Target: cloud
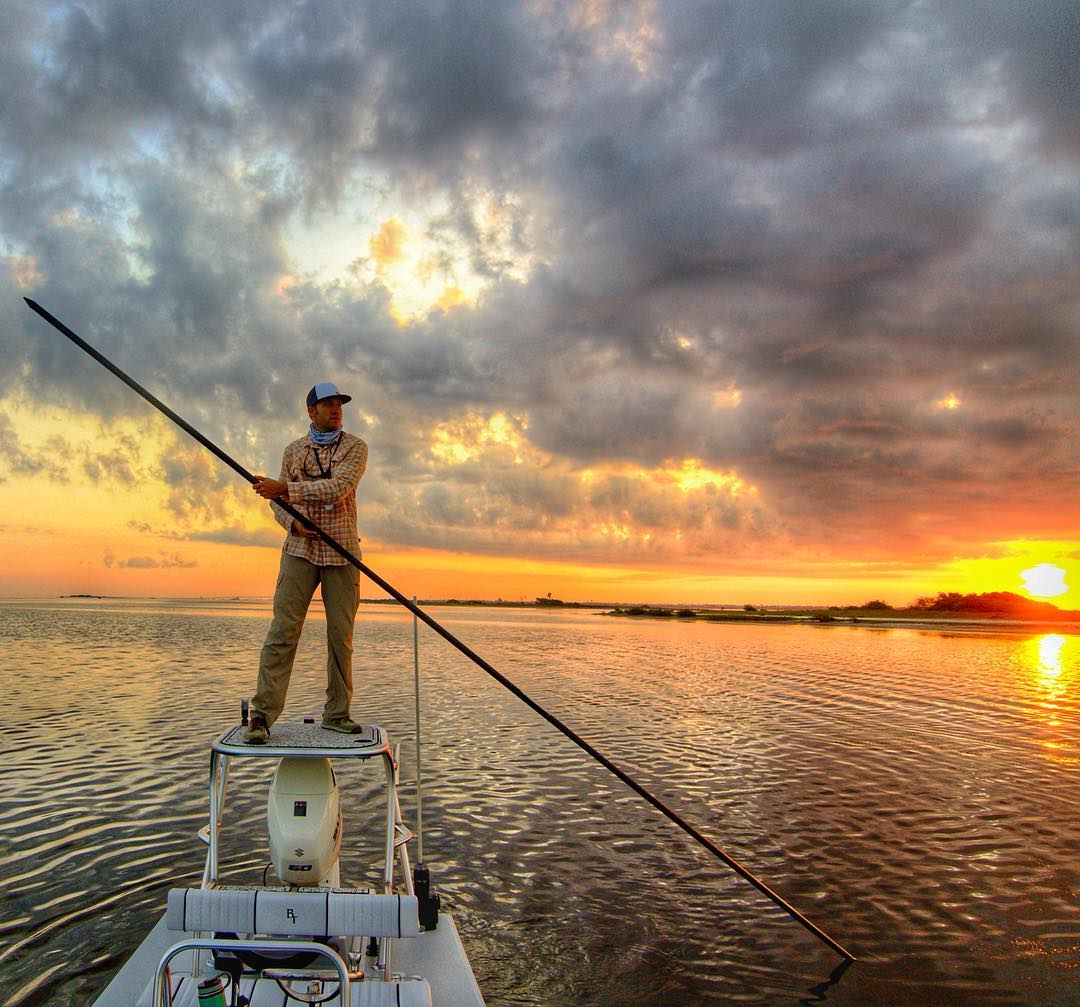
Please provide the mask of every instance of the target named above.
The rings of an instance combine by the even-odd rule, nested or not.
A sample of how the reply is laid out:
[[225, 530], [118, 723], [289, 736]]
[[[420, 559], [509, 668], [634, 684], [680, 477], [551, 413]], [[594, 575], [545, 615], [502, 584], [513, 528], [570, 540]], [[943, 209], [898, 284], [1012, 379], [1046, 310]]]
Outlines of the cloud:
[[[1076, 412], [1080, 217], [1074, 5], [787, 3], [305, 5], [136, 5], [100, 0], [78, 7], [13, 4], [0, 69], [8, 100], [0, 111], [0, 379], [52, 404], [113, 418], [148, 416], [143, 404], [24, 309], [21, 296], [35, 296], [251, 470], [275, 473], [283, 445], [304, 429], [303, 393], [327, 376], [355, 395], [346, 422], [371, 442], [371, 468], [360, 490], [363, 534], [382, 543], [723, 563], [800, 542], [822, 557], [948, 555], [958, 541], [1078, 533], [1062, 512], [1080, 451]], [[181, 535], [262, 542], [241, 514], [247, 491], [226, 468], [180, 439], [152, 464], [118, 443], [81, 456], [34, 440], [21, 422], [12, 426], [6, 476], [61, 479], [72, 464], [93, 479], [160, 481]], [[499, 415], [516, 419], [517, 455], [469, 426]], [[735, 481], [680, 489], [669, 476], [687, 461]], [[415, 309], [401, 310], [422, 271], [437, 279]], [[304, 257], [305, 240], [340, 265], [319, 272]], [[441, 430], [472, 454], [435, 456]]]
[[378, 268], [402, 260], [404, 253], [402, 248], [406, 234], [405, 227], [395, 217], [383, 222], [377, 235], [372, 238], [369, 243], [369, 248]]
[[238, 525], [201, 529], [194, 528], [183, 531], [172, 528], [157, 527], [146, 522], [129, 521], [128, 526], [141, 534], [186, 541], [204, 541], [232, 545], [268, 548], [280, 548], [283, 540], [283, 533], [277, 525], [272, 528], [261, 528], [251, 529]]
[[122, 559], [117, 559], [111, 549], [106, 549], [103, 558], [103, 564], [106, 568], [127, 569], [168, 569], [177, 568], [188, 569], [197, 567], [197, 561], [184, 559], [179, 553], [168, 554], [162, 550], [157, 557], [145, 556], [133, 556]]
[[241, 527], [226, 527], [198, 532], [193, 532], [185, 536], [188, 540], [200, 541], [217, 542], [235, 545], [280, 549], [283, 539], [283, 532], [274, 530], [268, 528], [252, 530]]
[[9, 477], [43, 476], [60, 483], [67, 482], [68, 472], [64, 462], [65, 446], [62, 440], [51, 437], [48, 443], [35, 449], [25, 449], [13, 421], [6, 413], [0, 412], [0, 441], [6, 446], [0, 458], [0, 481]]

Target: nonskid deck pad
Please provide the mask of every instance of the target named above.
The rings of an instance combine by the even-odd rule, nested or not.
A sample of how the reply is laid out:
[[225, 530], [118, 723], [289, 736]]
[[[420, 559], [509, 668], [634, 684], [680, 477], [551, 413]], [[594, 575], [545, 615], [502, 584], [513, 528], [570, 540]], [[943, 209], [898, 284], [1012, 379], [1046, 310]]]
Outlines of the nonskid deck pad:
[[383, 732], [377, 725], [362, 724], [363, 731], [359, 734], [345, 734], [324, 728], [317, 722], [313, 723], [282, 721], [277, 721], [270, 730], [269, 741], [263, 745], [248, 744], [244, 738], [246, 726], [238, 724], [222, 736], [216, 744], [229, 748], [242, 748], [247, 751], [257, 751], [261, 749], [279, 749], [283, 748], [304, 750], [333, 748], [354, 752], [360, 749], [381, 749], [385, 743]]

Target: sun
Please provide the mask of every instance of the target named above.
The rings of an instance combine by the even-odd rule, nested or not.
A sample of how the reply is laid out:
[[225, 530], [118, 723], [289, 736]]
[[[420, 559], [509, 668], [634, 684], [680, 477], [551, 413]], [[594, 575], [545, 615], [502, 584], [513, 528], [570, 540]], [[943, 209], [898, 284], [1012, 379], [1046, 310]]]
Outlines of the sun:
[[1043, 563], [1022, 571], [1021, 576], [1024, 582], [1023, 590], [1035, 597], [1045, 598], [1056, 597], [1066, 593], [1068, 589], [1064, 579], [1066, 572], [1055, 564]]

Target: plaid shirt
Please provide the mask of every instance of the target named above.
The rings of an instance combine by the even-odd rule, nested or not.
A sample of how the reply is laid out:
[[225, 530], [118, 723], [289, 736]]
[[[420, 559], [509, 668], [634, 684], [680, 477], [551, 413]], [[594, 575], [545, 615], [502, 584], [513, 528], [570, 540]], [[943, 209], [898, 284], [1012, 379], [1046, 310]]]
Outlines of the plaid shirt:
[[[280, 480], [288, 483], [288, 502], [359, 559], [360, 553], [357, 526], [356, 495], [357, 485], [366, 468], [368, 447], [362, 439], [343, 431], [334, 444], [321, 447], [315, 446], [307, 435], [289, 444], [284, 451]], [[288, 534], [282, 551], [320, 566], [349, 565], [347, 561], [320, 539]], [[295, 519], [275, 503], [270, 502], [275, 518], [286, 530], [291, 529]]]

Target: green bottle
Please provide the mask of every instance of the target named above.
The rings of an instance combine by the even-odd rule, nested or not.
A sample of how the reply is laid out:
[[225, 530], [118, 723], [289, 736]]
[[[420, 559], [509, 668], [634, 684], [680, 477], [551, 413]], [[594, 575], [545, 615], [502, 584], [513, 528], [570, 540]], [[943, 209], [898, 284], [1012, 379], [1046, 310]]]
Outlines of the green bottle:
[[226, 983], [224, 975], [218, 975], [200, 981], [198, 988], [198, 1001], [199, 1007], [227, 1007], [224, 992]]

